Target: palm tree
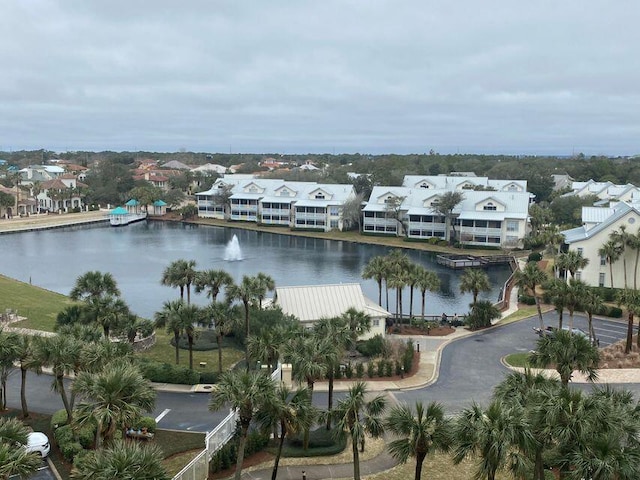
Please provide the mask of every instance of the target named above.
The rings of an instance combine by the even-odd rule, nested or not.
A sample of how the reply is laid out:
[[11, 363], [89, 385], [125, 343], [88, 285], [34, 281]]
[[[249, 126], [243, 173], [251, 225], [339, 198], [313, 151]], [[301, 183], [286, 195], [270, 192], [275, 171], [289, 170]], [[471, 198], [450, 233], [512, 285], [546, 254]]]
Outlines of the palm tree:
[[283, 325], [276, 325], [275, 327], [262, 330], [259, 335], [250, 335], [247, 341], [247, 348], [249, 352], [249, 356], [254, 360], [262, 362], [266, 364], [270, 373], [274, 371], [277, 366], [279, 360], [285, 344], [288, 340], [290, 332]]
[[20, 364], [21, 378], [21, 388], [20, 392], [21, 404], [23, 418], [28, 418], [29, 414], [26, 397], [26, 382], [28, 370], [32, 370], [38, 374], [42, 373], [42, 362], [38, 354], [37, 350], [31, 337], [26, 335], [19, 336], [17, 347], [17, 360]]
[[22, 422], [15, 418], [4, 417], [0, 417], [0, 478], [7, 479], [16, 475], [25, 478], [35, 472], [41, 465], [41, 461], [35, 453], [27, 453], [22, 446], [27, 444], [29, 430]]
[[13, 364], [19, 357], [19, 336], [15, 333], [4, 333], [0, 327], [0, 410], [2, 411], [6, 410], [7, 396], [7, 390], [6, 383], [9, 375], [13, 368]]
[[171, 478], [166, 472], [162, 464], [163, 454], [159, 447], [155, 445], [143, 445], [139, 443], [131, 442], [116, 441], [107, 448], [90, 452], [74, 460], [74, 468], [71, 474], [71, 478], [81, 480], [102, 480], [118, 478], [136, 480], [167, 480]]
[[515, 274], [515, 280], [517, 285], [522, 288], [527, 288], [534, 298], [537, 310], [541, 330], [544, 330], [544, 323], [540, 305], [540, 301], [536, 291], [536, 287], [544, 283], [547, 279], [547, 274], [539, 268], [537, 262], [528, 262], [523, 270], [518, 269]]
[[293, 392], [285, 385], [282, 384], [277, 387], [273, 402], [269, 404], [265, 410], [258, 413], [256, 416], [258, 423], [266, 427], [272, 427], [279, 426], [280, 435], [275, 435], [278, 440], [278, 447], [274, 462], [271, 480], [276, 480], [279, 462], [281, 457], [284, 443], [287, 436], [296, 434], [311, 428], [318, 413], [311, 403], [307, 390], [303, 388]]
[[103, 331], [104, 337], [108, 339], [111, 333], [111, 329], [117, 327], [121, 320], [131, 314], [129, 307], [123, 299], [115, 296], [108, 295], [101, 297], [89, 299], [85, 308], [86, 316], [98, 325], [102, 327]]
[[407, 271], [406, 280], [410, 290], [409, 315], [411, 320], [413, 317], [413, 307], [414, 289], [417, 285], [419, 279], [420, 271], [423, 267], [412, 263]]
[[425, 316], [425, 302], [426, 294], [427, 290], [434, 292], [439, 290], [440, 286], [440, 281], [436, 273], [428, 270], [422, 267], [419, 271], [418, 280], [416, 284], [419, 289], [421, 293], [421, 312], [423, 320]]
[[364, 442], [366, 433], [373, 437], [380, 437], [384, 431], [384, 421], [382, 417], [386, 407], [386, 401], [382, 394], [366, 401], [367, 390], [364, 382], [358, 381], [349, 388], [347, 396], [339, 401], [335, 409], [330, 413], [336, 421], [335, 435], [339, 437], [348, 436], [352, 443], [353, 464], [354, 472], [354, 480], [360, 480], [360, 470], [358, 445]]
[[402, 292], [403, 288], [407, 285], [408, 276], [406, 271], [402, 269], [398, 268], [394, 268], [391, 273], [386, 282], [388, 286], [396, 290], [396, 307], [395, 311], [396, 315], [396, 322], [398, 318], [402, 319], [403, 312], [402, 301]]
[[595, 334], [593, 326], [593, 315], [599, 312], [602, 308], [604, 304], [602, 298], [594, 288], [588, 288], [584, 293], [580, 304], [588, 316], [588, 320], [589, 340], [592, 342], [596, 342]]
[[174, 337], [175, 357], [176, 365], [179, 364], [179, 342], [182, 331], [182, 325], [179, 319], [179, 313], [184, 305], [183, 300], [177, 300], [175, 301], [165, 301], [163, 304], [163, 309], [154, 315], [155, 325], [159, 328], [166, 327], [167, 333], [173, 333]]
[[416, 457], [416, 463], [414, 479], [421, 480], [423, 462], [428, 454], [433, 451], [440, 451], [447, 452], [451, 445], [451, 437], [449, 433], [452, 426], [450, 421], [445, 417], [444, 408], [440, 404], [433, 402], [425, 407], [422, 402], [417, 402], [415, 406], [415, 414], [409, 406], [401, 405], [393, 407], [385, 422], [386, 429], [400, 438], [391, 442], [388, 446], [391, 455], [402, 463], [406, 462], [409, 457]]
[[349, 334], [349, 345], [351, 349], [355, 349], [355, 346], [359, 337], [371, 331], [371, 317], [363, 311], [360, 311], [353, 307], [351, 307], [344, 312], [340, 317], [347, 327]]
[[258, 304], [261, 311], [262, 308], [262, 303], [268, 292], [275, 290], [275, 282], [272, 277], [264, 273], [260, 272], [255, 276], [256, 288], [256, 296], [258, 300]]
[[617, 297], [617, 301], [618, 305], [623, 306], [627, 309], [628, 317], [627, 333], [625, 347], [625, 354], [631, 353], [632, 348], [632, 344], [633, 328], [634, 316], [640, 316], [640, 294], [637, 290], [633, 290], [625, 288], [624, 290], [618, 292]]
[[624, 288], [627, 289], [628, 287], [627, 278], [626, 255], [626, 247], [629, 246], [631, 234], [626, 231], [626, 226], [622, 225], [618, 230], [612, 232], [609, 236], [610, 241], [614, 242], [618, 249], [619, 253], [619, 257], [621, 257], [623, 261], [624, 284]]
[[218, 373], [222, 374], [222, 342], [224, 337], [232, 332], [234, 328], [237, 324], [239, 319], [239, 310], [228, 302], [214, 302], [205, 309], [203, 316], [212, 320], [212, 327], [216, 337], [216, 341], [218, 348]]
[[[245, 314], [245, 339], [248, 339], [250, 332], [250, 308], [252, 303], [258, 298], [259, 288], [255, 277], [248, 276], [244, 275], [239, 285], [236, 284], [232, 284], [227, 287], [227, 300], [232, 301], [237, 299], [241, 301], [243, 305]], [[248, 369], [249, 363], [248, 350], [246, 354], [247, 367]]]
[[[313, 332], [319, 342], [330, 337], [333, 341], [325, 344], [327, 348], [327, 355], [325, 360], [327, 371], [326, 376], [328, 380], [328, 404], [327, 411], [330, 413], [333, 407], [334, 387], [334, 383], [336, 371], [339, 367], [340, 359], [343, 355], [344, 351], [351, 342], [351, 332], [344, 317], [335, 317], [327, 319], [322, 319], [314, 325]], [[331, 416], [327, 414], [326, 429], [331, 430]]]
[[362, 279], [371, 279], [375, 280], [378, 285], [379, 297], [378, 303], [382, 307], [382, 284], [386, 277], [387, 273], [387, 267], [385, 261], [385, 257], [377, 256], [370, 259], [366, 265], [362, 273]]
[[195, 305], [183, 304], [177, 311], [175, 317], [175, 324], [171, 327], [174, 329], [176, 328], [185, 333], [187, 338], [189, 357], [189, 369], [193, 371], [193, 346], [195, 342], [196, 333], [196, 325], [201, 322], [203, 313], [201, 309]]
[[[539, 406], [547, 398], [552, 398], [559, 395], [562, 389], [558, 381], [546, 377], [540, 373], [534, 374], [527, 370], [523, 373], [514, 372], [506, 376], [504, 380], [494, 388], [493, 400], [509, 408], [524, 408], [525, 421], [528, 426], [524, 443], [516, 445], [518, 451], [530, 458], [533, 468], [533, 480], [545, 480], [545, 470], [543, 454], [548, 448], [556, 445], [555, 438], [552, 434], [547, 424], [537, 420], [536, 415], [540, 410]], [[523, 478], [522, 474], [517, 478]]]
[[225, 287], [232, 284], [233, 280], [230, 274], [223, 270], [215, 270], [212, 269], [208, 270], [197, 272], [194, 283], [196, 292], [199, 293], [206, 290], [206, 295], [212, 302], [216, 302], [216, 300], [221, 288]]
[[573, 375], [573, 371], [577, 370], [586, 375], [588, 380], [592, 382], [598, 378], [597, 369], [600, 358], [598, 349], [585, 337], [563, 330], [557, 330], [554, 335], [541, 337], [538, 341], [536, 350], [530, 354], [529, 360], [532, 366], [543, 368], [553, 365], [560, 376], [562, 385], [566, 388]]
[[190, 304], [190, 287], [196, 277], [196, 269], [195, 271], [196, 262], [192, 260], [187, 261], [187, 260], [180, 259], [170, 263], [168, 267], [166, 267], [162, 275], [161, 280], [162, 285], [180, 288], [180, 299], [184, 301], [184, 294], [186, 289], [187, 297], [187, 303]]
[[58, 335], [53, 337], [36, 337], [36, 342], [37, 354], [41, 359], [43, 364], [52, 368], [54, 377], [52, 389], [60, 394], [65, 409], [67, 413], [68, 422], [71, 423], [73, 417], [72, 404], [67, 395], [64, 384], [64, 377], [74, 371], [77, 367], [80, 361], [82, 346], [80, 342], [72, 337]]
[[589, 289], [585, 283], [579, 280], [570, 279], [568, 287], [566, 290], [565, 304], [569, 312], [569, 329], [573, 329], [574, 323], [574, 312], [581, 307], [584, 297]]
[[[589, 259], [582, 256], [581, 252], [577, 250], [569, 250], [569, 251], [562, 253], [558, 256], [557, 263], [558, 267], [566, 272], [568, 271], [570, 274], [572, 279], [575, 279], [576, 272], [586, 267], [589, 263]], [[570, 279], [568, 277], [564, 279], [567, 281]]]
[[600, 256], [605, 258], [606, 262], [609, 266], [610, 274], [610, 284], [612, 289], [614, 288], [613, 269], [613, 264], [619, 259], [621, 255], [623, 250], [619, 244], [613, 239], [611, 238], [597, 251]]
[[472, 406], [464, 409], [455, 421], [453, 433], [455, 448], [453, 460], [456, 465], [469, 457], [480, 459], [474, 478], [478, 479], [495, 480], [497, 471], [506, 468], [511, 456], [515, 455], [514, 446], [531, 444], [533, 439], [528, 435], [526, 420], [523, 414], [523, 409], [520, 405], [508, 406], [498, 401], [494, 401], [484, 410], [474, 402]]
[[[458, 191], [449, 191], [439, 196], [438, 201], [432, 208], [438, 214], [445, 217], [445, 221], [447, 226], [447, 240], [449, 241], [449, 245], [453, 245], [456, 239], [455, 220], [453, 217], [453, 211], [456, 207], [459, 204], [464, 200], [464, 196], [462, 192]], [[451, 228], [452, 232], [449, 232]]]
[[567, 306], [568, 286], [565, 281], [558, 278], [555, 278], [545, 285], [545, 289], [550, 293], [551, 299], [558, 314], [558, 329], [562, 329], [563, 325], [563, 316], [564, 308]]
[[473, 305], [477, 304], [477, 297], [481, 291], [490, 291], [490, 284], [488, 276], [484, 271], [477, 269], [473, 269], [467, 268], [464, 272], [461, 278], [460, 285], [460, 289], [461, 293], [471, 292], [473, 295]]
[[103, 440], [107, 442], [113, 439], [117, 430], [123, 431], [146, 412], [150, 412], [154, 409], [156, 393], [151, 384], [142, 374], [138, 368], [130, 364], [117, 361], [107, 366], [97, 373], [81, 372], [74, 383], [73, 390], [83, 399], [76, 408], [78, 413], [76, 419], [79, 425], [96, 420], [98, 425], [96, 436], [96, 449], [100, 449]]
[[77, 278], [74, 287], [70, 293], [70, 298], [74, 300], [80, 300], [84, 301], [95, 300], [107, 296], [112, 296], [116, 297], [120, 296], [120, 292], [118, 288], [115, 280], [110, 273], [103, 273], [99, 271], [89, 271]]
[[227, 371], [221, 378], [216, 388], [212, 393], [208, 409], [215, 411], [227, 403], [238, 412], [239, 436], [237, 451], [237, 460], [235, 474], [235, 479], [240, 480], [241, 476], [246, 440], [251, 424], [257, 412], [268, 409], [274, 403], [276, 396], [276, 387], [274, 381], [259, 371]]

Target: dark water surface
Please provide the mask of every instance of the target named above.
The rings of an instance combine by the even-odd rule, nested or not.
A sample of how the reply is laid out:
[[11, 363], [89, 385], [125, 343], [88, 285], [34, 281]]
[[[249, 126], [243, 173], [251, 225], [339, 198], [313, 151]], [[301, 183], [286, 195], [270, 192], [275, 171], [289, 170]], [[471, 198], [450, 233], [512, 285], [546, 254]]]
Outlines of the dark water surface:
[[[150, 319], [164, 301], [178, 298], [178, 290], [160, 285], [161, 273], [170, 262], [179, 259], [195, 260], [197, 269], [225, 269], [238, 281], [244, 276], [264, 272], [273, 277], [277, 285], [282, 286], [360, 282], [366, 295], [377, 302], [378, 295], [377, 284], [371, 280], [362, 280], [361, 273], [365, 265], [371, 258], [389, 252], [386, 247], [247, 231], [238, 229], [157, 222], [143, 222], [120, 228], [105, 226], [89, 226], [0, 235], [0, 273], [27, 282], [64, 294], [69, 294], [77, 277], [90, 270], [112, 272], [125, 299], [135, 313]], [[459, 278], [461, 274], [437, 265], [434, 253], [405, 250], [412, 260], [437, 273], [442, 283], [441, 293], [427, 293], [427, 313], [433, 314], [466, 312], [472, 296], [459, 293]], [[491, 292], [481, 294], [481, 298], [496, 301], [503, 284], [511, 272], [505, 265], [487, 270], [492, 286]], [[225, 247], [234, 234], [238, 236], [244, 260], [236, 262], [224, 261]], [[420, 313], [420, 293], [415, 292], [413, 312]], [[206, 304], [204, 295], [192, 295], [192, 302]], [[403, 296], [404, 310], [408, 311], [409, 295], [408, 289]], [[395, 296], [390, 294], [390, 310], [395, 306]]]

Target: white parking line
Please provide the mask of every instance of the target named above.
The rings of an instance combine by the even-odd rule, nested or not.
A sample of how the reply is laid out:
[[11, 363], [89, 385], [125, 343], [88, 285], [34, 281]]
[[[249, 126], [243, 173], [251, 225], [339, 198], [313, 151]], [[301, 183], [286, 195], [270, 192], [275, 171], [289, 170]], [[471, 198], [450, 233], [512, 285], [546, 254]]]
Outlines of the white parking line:
[[155, 419], [156, 424], [157, 423], [168, 414], [171, 410], [172, 409], [166, 409], [158, 415]]

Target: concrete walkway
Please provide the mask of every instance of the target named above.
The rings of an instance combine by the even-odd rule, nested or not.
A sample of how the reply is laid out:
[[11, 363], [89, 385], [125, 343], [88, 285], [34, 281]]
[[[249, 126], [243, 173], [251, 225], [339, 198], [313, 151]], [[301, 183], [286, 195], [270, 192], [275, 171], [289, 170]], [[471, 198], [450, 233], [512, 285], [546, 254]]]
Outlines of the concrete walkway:
[[[279, 466], [278, 471], [277, 480], [299, 480], [303, 478], [303, 471], [307, 480], [353, 478], [353, 463], [343, 463], [345, 464], [293, 466]], [[372, 459], [360, 462], [360, 475], [364, 476], [382, 472], [391, 469], [399, 463], [389, 455], [386, 448], [381, 454]], [[271, 478], [272, 468], [266, 468], [261, 470], [249, 471], [243, 471], [242, 478], [256, 480], [266, 480]]]
[[96, 223], [106, 223], [108, 220], [108, 210], [100, 210], [87, 212], [59, 214], [39, 214], [21, 218], [16, 216], [11, 219], [0, 219], [0, 234], [7, 233], [15, 233], [29, 231], [41, 230]]

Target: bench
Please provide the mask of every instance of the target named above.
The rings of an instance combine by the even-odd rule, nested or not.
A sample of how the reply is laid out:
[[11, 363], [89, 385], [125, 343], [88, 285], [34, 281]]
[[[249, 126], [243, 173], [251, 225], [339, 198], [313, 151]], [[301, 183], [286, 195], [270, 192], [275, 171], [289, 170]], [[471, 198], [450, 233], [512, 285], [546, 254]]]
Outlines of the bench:
[[128, 431], [127, 430], [126, 435], [126, 436], [133, 439], [146, 440], [150, 440], [154, 438], [154, 433], [148, 432]]

